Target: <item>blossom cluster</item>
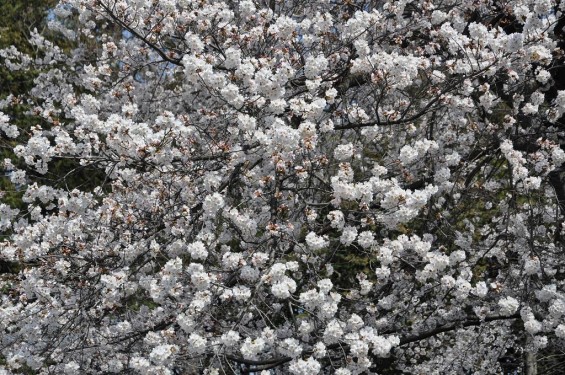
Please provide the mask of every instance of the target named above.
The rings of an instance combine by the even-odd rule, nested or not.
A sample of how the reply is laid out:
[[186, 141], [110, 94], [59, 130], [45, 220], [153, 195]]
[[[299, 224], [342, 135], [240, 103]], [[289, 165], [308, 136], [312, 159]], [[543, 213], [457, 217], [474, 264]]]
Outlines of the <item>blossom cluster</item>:
[[0, 50], [0, 63], [10, 71], [26, 72], [35, 77], [29, 93], [0, 97], [0, 134], [3, 138], [5, 182], [0, 193], [0, 372], [187, 374], [255, 373], [268, 374], [353, 374], [397, 372], [410, 373], [501, 373], [499, 358], [509, 346], [529, 353], [559, 350], [565, 341], [564, 238], [565, 92], [558, 81], [563, 74], [563, 7], [560, 2], [508, 0], [503, 8], [495, 1], [369, 1], [63, 0], [48, 13], [49, 33], [31, 32], [29, 55], [12, 47]]

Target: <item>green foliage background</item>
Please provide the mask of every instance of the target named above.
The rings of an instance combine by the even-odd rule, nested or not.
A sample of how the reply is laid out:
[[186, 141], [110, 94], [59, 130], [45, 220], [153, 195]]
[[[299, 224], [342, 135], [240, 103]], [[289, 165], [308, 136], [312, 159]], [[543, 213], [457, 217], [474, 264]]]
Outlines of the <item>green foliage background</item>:
[[[23, 53], [34, 55], [34, 48], [28, 41], [31, 32], [35, 29], [42, 31], [46, 26], [48, 10], [55, 5], [56, 0], [8, 0], [0, 3], [0, 49], [5, 49], [13, 46]], [[8, 96], [12, 95], [17, 104], [9, 106], [2, 111], [10, 117], [11, 122], [19, 128], [22, 137], [26, 137], [26, 130], [37, 123], [37, 119], [32, 116], [26, 114], [29, 108], [28, 103], [19, 100], [21, 96], [28, 92], [33, 86], [34, 80], [39, 73], [32, 70], [12, 71], [6, 67], [2, 58], [0, 58], [0, 100], [5, 100]], [[11, 184], [7, 176], [3, 172], [0, 181], [0, 189], [4, 194], [2, 202], [16, 208], [23, 208], [21, 197], [22, 192]], [[10, 140], [2, 134], [0, 138], [0, 161], [13, 156], [12, 148], [19, 140]]]

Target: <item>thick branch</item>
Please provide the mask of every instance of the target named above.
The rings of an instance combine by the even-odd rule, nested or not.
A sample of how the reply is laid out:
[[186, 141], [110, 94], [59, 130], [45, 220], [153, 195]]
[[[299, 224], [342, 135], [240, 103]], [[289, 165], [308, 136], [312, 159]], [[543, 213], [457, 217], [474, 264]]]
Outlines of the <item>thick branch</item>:
[[[438, 335], [438, 334], [453, 331], [462, 328], [473, 326], [480, 326], [481, 324], [495, 321], [516, 319], [520, 317], [518, 313], [508, 316], [501, 316], [497, 315], [487, 317], [482, 320], [478, 318], [469, 318], [465, 320], [458, 321], [438, 327], [429, 331], [419, 334], [406, 336], [400, 339], [400, 346], [419, 341]], [[251, 360], [231, 355], [227, 355], [226, 358], [235, 362], [251, 366], [261, 366], [261, 369], [273, 368], [284, 364], [291, 361], [291, 357], [284, 356], [261, 360]], [[340, 348], [343, 350], [349, 350], [349, 345], [345, 344], [334, 344], [332, 345], [328, 345], [327, 349], [332, 350]], [[314, 351], [305, 351], [303, 355], [311, 355]]]
[[559, 218], [557, 227], [555, 231], [554, 236], [555, 241], [560, 241], [562, 237], [561, 234], [561, 223], [565, 222], [565, 186], [562, 179], [561, 175], [562, 171], [557, 170], [549, 173], [549, 182], [553, 188], [555, 192], [559, 209]]
[[486, 317], [483, 321], [477, 318], [473, 318], [458, 322], [453, 323], [438, 327], [432, 330], [416, 335], [407, 336], [400, 339], [400, 346], [419, 341], [435, 336], [439, 334], [455, 330], [459, 328], [474, 326], [479, 326], [484, 323], [495, 321], [504, 320], [516, 319], [521, 316], [517, 313], [509, 316], [494, 316]]

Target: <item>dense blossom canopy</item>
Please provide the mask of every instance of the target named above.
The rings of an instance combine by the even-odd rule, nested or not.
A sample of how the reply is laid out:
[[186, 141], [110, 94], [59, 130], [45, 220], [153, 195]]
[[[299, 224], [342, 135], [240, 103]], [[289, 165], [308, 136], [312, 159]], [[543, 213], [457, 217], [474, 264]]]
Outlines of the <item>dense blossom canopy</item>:
[[[33, 54], [9, 48], [0, 51], [0, 61], [9, 69], [37, 74], [30, 92], [0, 98], [0, 128], [3, 139], [13, 139], [13, 157], [2, 161], [14, 188], [22, 192], [23, 207], [0, 204], [0, 260], [14, 265], [15, 271], [0, 275], [0, 374], [33, 370], [40, 374], [362, 374], [501, 373], [501, 360], [508, 352], [532, 354], [565, 346], [565, 207], [564, 168], [565, 95], [564, 4], [554, 0], [240, 0], [61, 0], [48, 16], [51, 37], [32, 32]], [[26, 130], [15, 125], [13, 106], [23, 107], [35, 124]], [[87, 169], [94, 178], [82, 185], [68, 182], [75, 172]], [[52, 171], [63, 160], [69, 165], [65, 173]]]

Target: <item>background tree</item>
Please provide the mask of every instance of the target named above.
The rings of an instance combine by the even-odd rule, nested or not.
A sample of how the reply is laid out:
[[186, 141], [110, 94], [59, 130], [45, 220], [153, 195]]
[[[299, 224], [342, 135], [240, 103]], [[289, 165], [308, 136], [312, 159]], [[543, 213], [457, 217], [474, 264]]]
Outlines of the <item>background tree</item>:
[[[41, 373], [333, 373], [501, 373], [504, 358], [533, 357], [540, 350], [555, 352], [565, 337], [565, 310], [562, 230], [564, 210], [561, 168], [565, 155], [561, 147], [565, 94], [561, 86], [561, 4], [550, 1], [282, 1], [174, 1], [63, 0], [52, 11], [49, 34], [30, 33], [31, 51], [3, 50], [3, 64], [11, 71], [38, 72], [32, 88], [25, 88], [26, 115], [42, 118], [18, 139], [13, 100], [3, 102], [0, 129], [17, 144], [11, 182], [25, 187], [22, 211], [2, 205], [2, 229], [10, 235], [0, 246], [3, 260], [20, 264], [22, 270], [5, 285], [0, 312], [1, 346], [10, 372], [28, 368]], [[70, 162], [70, 171], [97, 171], [99, 178], [70, 185], [55, 162]]]
[[[56, 1], [11, 1], [1, 6], [0, 21], [0, 49], [15, 49], [29, 54], [33, 53], [33, 48], [29, 41], [30, 33], [35, 29], [43, 30], [46, 26], [47, 9], [55, 5]], [[0, 64], [0, 97], [5, 116], [10, 118], [12, 124], [22, 132], [31, 127], [35, 121], [32, 116], [25, 115], [25, 111], [29, 108], [22, 102], [24, 94], [28, 93], [33, 86], [33, 80], [38, 76], [34, 70], [13, 70], [4, 64]], [[21, 199], [23, 191], [9, 181], [10, 167], [4, 169], [0, 181], [1, 201], [13, 208], [22, 208], [24, 205]], [[2, 134], [0, 139], [1, 155], [2, 160], [13, 157], [12, 148], [18, 143]], [[19, 268], [17, 264], [0, 259], [0, 273], [6, 273], [17, 272]], [[23, 136], [19, 142], [23, 142]]]

